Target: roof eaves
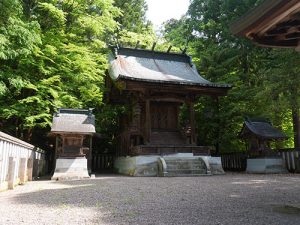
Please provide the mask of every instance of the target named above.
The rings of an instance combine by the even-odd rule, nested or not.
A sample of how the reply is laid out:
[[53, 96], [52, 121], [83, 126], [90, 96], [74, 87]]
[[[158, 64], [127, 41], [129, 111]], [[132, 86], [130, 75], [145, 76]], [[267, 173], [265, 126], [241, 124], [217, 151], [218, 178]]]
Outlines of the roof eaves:
[[132, 56], [148, 58], [157, 59], [163, 59], [167, 60], [172, 59], [173, 61], [177, 61], [182, 62], [191, 63], [191, 59], [190, 56], [185, 53], [164, 52], [160, 51], [156, 51], [145, 49], [137, 49], [131, 48], [121, 47], [116, 49], [117, 52], [114, 54], [118, 54], [114, 56], [122, 55], [128, 55]]
[[120, 74], [116, 80], [122, 80], [120, 79], [126, 80], [137, 81], [151, 83], [171, 84], [182, 85], [196, 86], [209, 87], [220, 88], [224, 88], [228, 89], [232, 88], [232, 85], [227, 84], [223, 84], [207, 83], [208, 84], [202, 83], [189, 82], [183, 81], [185, 82], [177, 81], [168, 81], [158, 80], [144, 79], [140, 78], [130, 77], [123, 75]]
[[245, 14], [231, 23], [230, 26], [230, 30], [233, 34], [241, 36], [244, 34], [249, 27], [255, 24], [258, 24], [266, 18], [267, 13], [276, 8], [281, 6], [281, 5], [286, 3], [286, 2], [290, 0], [266, 0], [266, 1], [250, 10]]
[[[252, 134], [256, 134], [255, 135], [264, 139], [274, 140], [279, 139], [287, 139], [288, 137], [284, 134], [282, 132], [282, 136], [281, 137], [277, 137], [271, 136], [273, 137], [266, 135], [268, 136], [260, 134], [260, 132], [256, 130], [256, 128], [250, 123], [252, 122], [246, 121], [245, 120], [245, 124], [250, 131], [254, 133]], [[265, 122], [269, 124], [271, 123], [267, 122]], [[274, 129], [276, 129], [275, 127]]]

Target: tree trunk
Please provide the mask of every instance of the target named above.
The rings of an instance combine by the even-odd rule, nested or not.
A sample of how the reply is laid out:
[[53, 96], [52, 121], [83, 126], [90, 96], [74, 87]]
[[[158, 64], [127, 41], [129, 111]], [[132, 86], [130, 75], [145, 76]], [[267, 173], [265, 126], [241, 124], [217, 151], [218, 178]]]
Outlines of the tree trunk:
[[216, 117], [217, 121], [216, 121], [218, 125], [217, 128], [217, 130], [215, 131], [216, 137], [215, 135], [216, 140], [216, 144], [215, 145], [216, 151], [215, 153], [218, 157], [220, 153], [220, 131], [221, 127], [220, 114], [220, 106], [219, 99], [220, 98], [216, 97], [215, 96], [214, 101], [216, 105], [216, 112], [217, 116]]
[[292, 117], [293, 126], [294, 140], [294, 148], [298, 150], [300, 149], [300, 133], [299, 114], [299, 105], [297, 99], [298, 101], [298, 86], [293, 85], [292, 84], [290, 88], [291, 98]]
[[299, 110], [294, 107], [293, 106], [292, 113], [293, 124], [294, 138], [294, 148], [299, 150], [300, 148], [300, 126], [299, 121], [300, 123], [299, 118]]

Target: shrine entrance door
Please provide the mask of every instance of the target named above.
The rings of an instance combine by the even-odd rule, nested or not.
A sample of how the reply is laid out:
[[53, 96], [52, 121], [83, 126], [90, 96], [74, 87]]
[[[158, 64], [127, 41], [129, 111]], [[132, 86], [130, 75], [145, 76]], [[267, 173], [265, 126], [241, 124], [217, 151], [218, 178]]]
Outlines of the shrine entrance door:
[[174, 131], [178, 130], [178, 118], [179, 104], [175, 103], [165, 102], [151, 102], [151, 107], [150, 105], [151, 111], [151, 130], [158, 131]]

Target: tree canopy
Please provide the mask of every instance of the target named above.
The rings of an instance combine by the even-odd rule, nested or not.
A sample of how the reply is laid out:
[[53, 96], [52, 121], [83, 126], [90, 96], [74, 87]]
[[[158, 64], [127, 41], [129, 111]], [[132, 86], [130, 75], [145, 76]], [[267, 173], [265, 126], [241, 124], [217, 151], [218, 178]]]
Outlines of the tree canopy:
[[188, 46], [188, 50], [202, 75], [213, 82], [228, 83], [234, 85], [227, 97], [216, 100], [208, 98], [200, 99], [197, 106], [198, 130], [199, 142], [203, 144], [215, 143], [220, 145], [220, 151], [238, 151], [244, 148], [237, 137], [242, 124], [244, 116], [268, 118], [279, 128], [284, 130], [291, 138], [279, 147], [293, 147], [293, 135], [295, 131], [295, 146], [299, 145], [299, 97], [298, 93], [299, 79], [295, 75], [299, 69], [298, 61], [300, 56], [291, 50], [278, 50], [262, 48], [253, 45], [250, 41], [240, 38], [234, 37], [229, 30], [230, 24], [262, 1], [254, 0], [228, 0], [224, 1], [208, 0], [192, 0], [187, 14], [177, 21], [173, 19], [165, 23], [162, 32], [165, 39], [175, 45]]
[[[0, 123], [1, 129], [22, 139], [30, 141], [35, 130], [42, 129], [45, 134], [49, 129], [53, 113], [58, 107], [95, 108], [97, 120], [97, 131], [112, 136], [118, 125], [117, 115], [125, 109], [108, 106], [102, 101], [104, 91], [104, 78], [107, 67], [107, 55], [110, 45], [120, 44], [133, 47], [139, 41], [140, 48], [149, 48], [160, 38], [155, 35], [152, 24], [146, 18], [147, 6], [145, 0], [89, 0], [1, 0], [0, 5]], [[299, 54], [289, 50], [260, 49], [247, 40], [235, 37], [229, 31], [230, 23], [261, 2], [260, 0], [191, 0], [188, 12], [179, 20], [173, 19], [166, 21], [161, 32], [163, 39], [156, 48], [164, 51], [170, 45], [176, 46], [172, 49], [187, 49], [202, 76], [214, 82], [233, 84], [233, 88], [226, 97], [216, 98], [201, 97], [195, 106], [198, 129], [198, 144], [219, 146], [220, 151], [239, 151], [244, 148], [237, 136], [242, 125], [244, 116], [267, 118], [292, 138], [277, 147], [292, 147], [295, 140], [295, 146], [300, 147], [299, 104]]]

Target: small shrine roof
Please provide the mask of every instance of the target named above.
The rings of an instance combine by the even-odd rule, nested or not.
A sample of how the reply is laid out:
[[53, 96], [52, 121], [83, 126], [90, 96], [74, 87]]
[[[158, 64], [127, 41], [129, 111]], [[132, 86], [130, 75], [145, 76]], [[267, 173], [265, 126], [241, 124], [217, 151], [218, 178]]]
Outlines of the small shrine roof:
[[282, 139], [287, 139], [287, 136], [284, 134], [279, 130], [273, 127], [271, 123], [269, 121], [262, 119], [252, 119], [246, 118], [244, 122], [244, 125], [240, 134], [240, 137], [246, 137], [249, 132], [260, 138], [265, 139], [275, 139], [273, 140]]
[[66, 109], [60, 108], [57, 113], [54, 114], [53, 119], [51, 130], [52, 133], [82, 133], [86, 134], [95, 133], [95, 117], [92, 113], [92, 109]]
[[188, 85], [194, 85], [208, 87], [230, 88], [231, 86], [227, 84], [215, 84], [203, 78], [198, 72], [195, 66], [191, 61], [191, 57], [185, 54], [172, 53], [168, 52], [161, 52], [141, 49], [123, 48], [115, 48], [115, 54], [110, 56], [110, 69], [109, 73], [112, 79], [115, 80], [123, 79], [156, 83], [164, 83]]

